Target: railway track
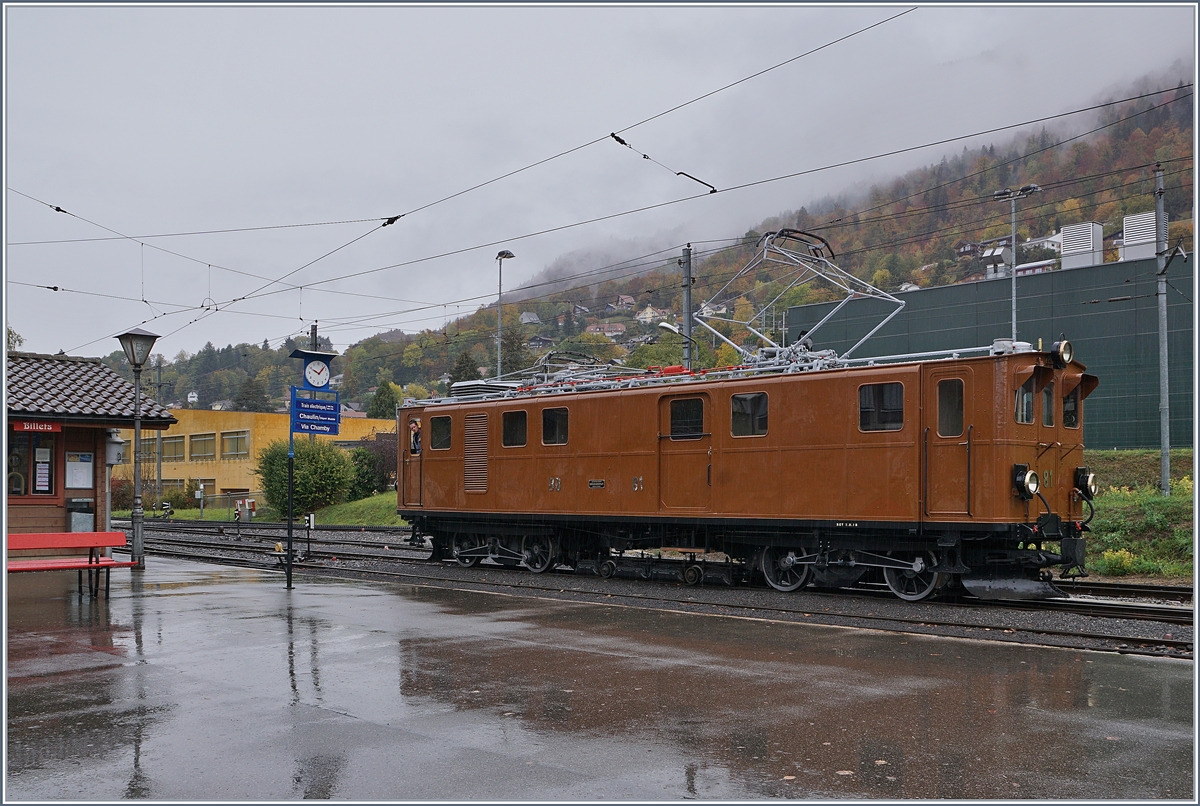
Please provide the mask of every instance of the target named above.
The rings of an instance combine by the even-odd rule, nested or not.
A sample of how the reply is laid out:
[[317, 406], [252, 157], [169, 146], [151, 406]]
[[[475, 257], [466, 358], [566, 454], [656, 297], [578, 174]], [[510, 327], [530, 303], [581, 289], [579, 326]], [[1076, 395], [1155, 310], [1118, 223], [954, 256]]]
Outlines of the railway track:
[[[467, 582], [456, 566], [446, 566], [447, 574], [433, 570], [443, 564], [429, 562], [429, 549], [393, 543], [407, 539], [407, 533], [394, 530], [370, 541], [324, 535], [313, 537], [311, 554], [294, 559], [293, 568], [306, 572], [368, 579], [459, 584]], [[1076, 596], [1072, 599], [1012, 602], [982, 601], [966, 596], [944, 603], [976, 609], [1012, 609], [1045, 611], [1107, 619], [1135, 620], [1190, 627], [1193, 623], [1192, 607], [1162, 604], [1161, 600], [1190, 601], [1191, 589], [1171, 586], [1135, 586], [1105, 583], [1068, 586]], [[277, 533], [243, 534], [241, 540], [209, 527], [207, 533], [145, 535], [147, 554], [261, 569], [279, 569], [283, 557], [274, 549], [281, 536]], [[645, 593], [587, 591], [608, 601], [619, 599], [660, 602], [689, 608], [703, 603], [726, 610], [796, 615], [806, 608], [787, 604], [787, 595], [778, 596], [778, 604], [739, 604], [719, 601], [715, 593], [725, 586], [708, 586], [714, 597], [694, 595], [705, 588], [686, 587], [686, 598], [676, 594], [678, 587], [659, 585]], [[1107, 643], [1111, 651], [1190, 657], [1192, 650], [1192, 639], [1167, 637], [1144, 639], [1098, 632], [1023, 626], [1015, 632], [1046, 637], [1081, 638]], [[877, 596], [897, 606], [897, 614], [848, 614], [844, 617], [867, 622], [979, 630], [979, 623], [918, 613], [908, 616], [889, 593], [865, 587], [852, 590], [822, 591], [808, 588], [804, 594], [842, 602]], [[483, 584], [526, 592], [560, 594], [565, 592], [563, 577], [588, 578], [565, 569], [540, 575], [491, 563], [477, 566], [476, 570], [513, 572], [507, 580], [490, 573]], [[354, 567], [354, 563], [394, 563], [415, 566], [412, 570]], [[294, 550], [303, 553], [308, 546], [305, 540], [293, 539]], [[1128, 602], [1115, 597], [1136, 596], [1146, 601]], [[338, 565], [329, 564], [336, 557]]]

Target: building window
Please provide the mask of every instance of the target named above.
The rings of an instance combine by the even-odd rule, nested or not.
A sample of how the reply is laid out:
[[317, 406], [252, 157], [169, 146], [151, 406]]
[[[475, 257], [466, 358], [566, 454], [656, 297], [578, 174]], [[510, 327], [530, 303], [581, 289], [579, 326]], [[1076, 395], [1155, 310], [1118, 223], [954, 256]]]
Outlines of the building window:
[[938, 382], [938, 435], [942, 437], [957, 437], [963, 433], [964, 413], [964, 385], [962, 379], [949, 379]]
[[1064, 427], [1071, 428], [1078, 428], [1080, 424], [1080, 387], [1076, 386], [1073, 390], [1064, 397], [1062, 418]]
[[56, 439], [53, 435], [16, 433], [9, 431], [6, 490], [9, 496], [46, 496], [55, 494], [56, 480], [55, 468], [56, 460]]
[[162, 457], [163, 461], [182, 461], [186, 458], [184, 454], [185, 448], [185, 439], [183, 435], [166, 437], [162, 437]]
[[215, 459], [215, 434], [210, 433], [208, 434], [198, 434], [190, 436], [189, 456], [192, 460]]
[[765, 393], [747, 394], [733, 395], [731, 399], [731, 427], [733, 436], [755, 436], [767, 434], [768, 414], [768, 399]]
[[516, 447], [525, 446], [527, 442], [527, 411], [522, 410], [504, 412], [502, 416], [502, 443], [504, 447]]
[[176, 479], [164, 478], [161, 483], [164, 495], [173, 491], [183, 492], [185, 489], [185, 481], [182, 479]]
[[221, 437], [222, 446], [221, 451], [222, 459], [232, 458], [234, 459], [248, 456], [248, 431], [237, 431], [233, 432], [222, 432]]
[[568, 408], [549, 408], [542, 411], [543, 428], [542, 441], [543, 445], [568, 444]]
[[1055, 425], [1054, 408], [1055, 404], [1054, 389], [1054, 384], [1050, 383], [1043, 389], [1042, 402], [1042, 422], [1043, 426], [1051, 427]]
[[451, 446], [451, 418], [448, 416], [430, 417], [430, 424], [429, 447], [433, 450], [448, 450]]
[[703, 398], [690, 398], [670, 400], [671, 431], [670, 436], [672, 440], [698, 439], [704, 435], [704, 413]]
[[903, 426], [903, 385], [899, 383], [883, 383], [859, 386], [860, 431], [885, 431], [900, 430]]
[[1015, 422], [1021, 424], [1032, 424], [1034, 420], [1034, 379], [1032, 375], [1015, 393]]

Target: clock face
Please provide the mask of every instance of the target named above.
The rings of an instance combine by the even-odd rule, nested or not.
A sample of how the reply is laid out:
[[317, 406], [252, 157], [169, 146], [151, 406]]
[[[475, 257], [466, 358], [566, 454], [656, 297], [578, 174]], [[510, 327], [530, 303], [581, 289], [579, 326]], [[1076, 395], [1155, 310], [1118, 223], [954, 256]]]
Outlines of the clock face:
[[325, 387], [329, 382], [330, 378], [329, 367], [325, 362], [319, 360], [315, 360], [306, 364], [304, 373], [305, 378], [309, 384], [315, 387]]

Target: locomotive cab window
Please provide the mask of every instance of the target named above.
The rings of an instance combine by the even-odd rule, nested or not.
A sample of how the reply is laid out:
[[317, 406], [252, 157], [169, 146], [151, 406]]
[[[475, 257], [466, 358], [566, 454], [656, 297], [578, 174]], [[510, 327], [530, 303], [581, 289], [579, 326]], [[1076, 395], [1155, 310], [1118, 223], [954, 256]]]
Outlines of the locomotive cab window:
[[870, 384], [859, 386], [859, 403], [860, 413], [859, 426], [861, 431], [885, 431], [900, 430], [903, 426], [903, 383], [894, 383]]
[[502, 443], [504, 447], [518, 447], [525, 446], [527, 441], [527, 412], [523, 410], [504, 412], [502, 416]]
[[767, 431], [768, 417], [768, 398], [766, 393], [736, 394], [731, 397], [731, 425], [732, 435], [736, 437], [765, 435]]
[[451, 417], [447, 416], [430, 417], [429, 446], [430, 450], [448, 450], [451, 446]]
[[1044, 387], [1042, 397], [1042, 425], [1048, 427], [1054, 426], [1055, 422], [1054, 410], [1055, 406], [1054, 384], [1050, 383]]
[[547, 445], [568, 444], [568, 408], [550, 408], [542, 410], [542, 444]]
[[670, 405], [671, 430], [670, 435], [672, 440], [698, 439], [704, 435], [704, 407], [702, 398], [672, 399]]
[[954, 437], [961, 436], [963, 432], [964, 414], [964, 385], [962, 379], [948, 379], [938, 382], [938, 435], [942, 437]]
[[1063, 404], [1062, 423], [1064, 427], [1071, 428], [1078, 428], [1080, 424], [1080, 386], [1077, 385], [1074, 389], [1063, 398]]
[[1034, 420], [1034, 399], [1035, 379], [1031, 376], [1023, 385], [1016, 390], [1015, 397], [1015, 422], [1019, 424], [1032, 424]]

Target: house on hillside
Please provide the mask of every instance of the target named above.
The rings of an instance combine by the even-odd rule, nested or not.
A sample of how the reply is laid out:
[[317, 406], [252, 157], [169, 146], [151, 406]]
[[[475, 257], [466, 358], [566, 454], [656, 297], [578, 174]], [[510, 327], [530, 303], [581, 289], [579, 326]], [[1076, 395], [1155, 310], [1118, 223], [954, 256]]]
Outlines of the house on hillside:
[[645, 325], [650, 325], [659, 321], [665, 321], [673, 318], [673, 314], [668, 310], [655, 308], [648, 303], [645, 308], [637, 313], [635, 317], [639, 322]]
[[554, 339], [540, 335], [535, 335], [526, 341], [526, 346], [530, 351], [539, 352], [553, 347], [555, 343]]
[[604, 335], [615, 341], [619, 337], [624, 335], [626, 331], [626, 326], [621, 323], [599, 323], [588, 325], [584, 332], [588, 333], [595, 333]]
[[525, 325], [540, 325], [541, 321], [537, 313], [532, 311], [527, 311], [520, 314], [520, 324]]
[[629, 295], [619, 294], [615, 303], [608, 303], [605, 307], [606, 312], [614, 312], [627, 310], [631, 310], [637, 305], [634, 297]]

